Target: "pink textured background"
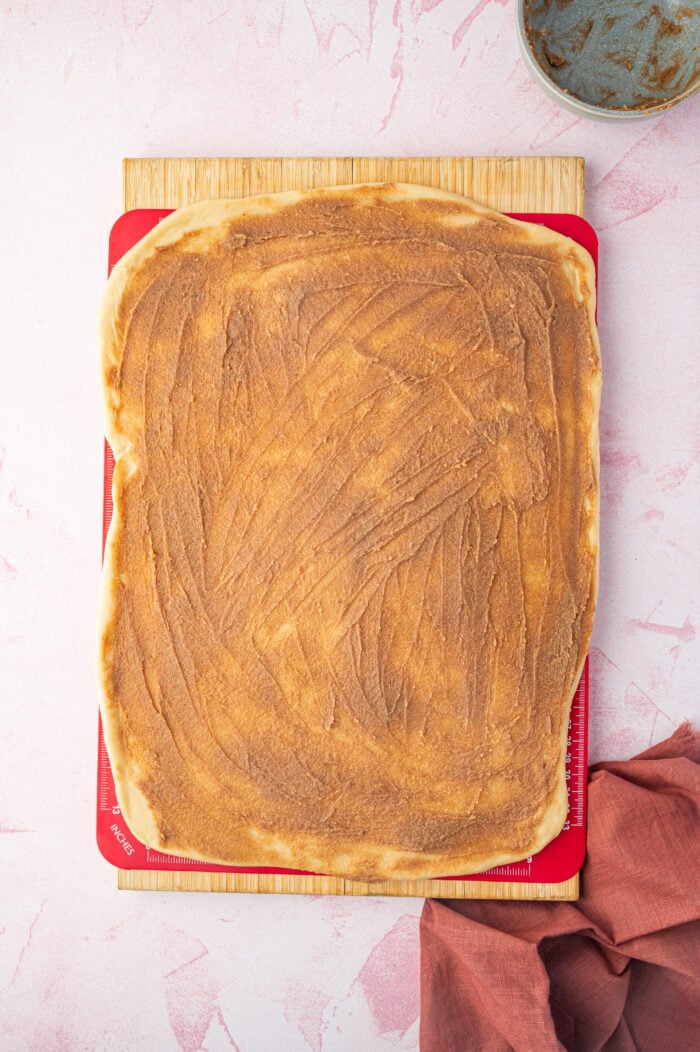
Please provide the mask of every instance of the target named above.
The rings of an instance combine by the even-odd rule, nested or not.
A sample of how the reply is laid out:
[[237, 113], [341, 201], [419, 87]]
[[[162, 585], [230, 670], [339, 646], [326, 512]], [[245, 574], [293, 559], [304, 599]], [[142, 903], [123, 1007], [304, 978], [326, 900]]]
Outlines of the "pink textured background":
[[104, 280], [107, 232], [120, 207], [120, 160], [123, 155], [266, 154], [583, 154], [587, 163], [587, 215], [601, 234], [600, 327], [604, 359], [602, 581], [592, 657], [592, 757], [623, 757], [665, 736], [684, 718], [697, 715], [700, 422], [698, 412], [700, 96], [660, 118], [619, 126], [578, 120], [546, 98], [531, 81], [518, 54], [513, 0], [371, 0], [367, 3], [125, 0], [121, 3], [0, 2], [0, 302], [2, 306], [0, 391], [0, 1048], [18, 1049], [297, 1050], [416, 1049], [418, 1029], [418, 901], [120, 894], [93, 841], [96, 708], [93, 662], [100, 547], [101, 421], [94, 330], [95, 311]]

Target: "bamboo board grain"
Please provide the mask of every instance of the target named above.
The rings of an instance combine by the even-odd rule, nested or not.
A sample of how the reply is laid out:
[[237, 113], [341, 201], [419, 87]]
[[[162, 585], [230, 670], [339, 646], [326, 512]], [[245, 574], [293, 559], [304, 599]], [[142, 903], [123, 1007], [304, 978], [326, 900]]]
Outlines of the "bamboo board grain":
[[[196, 201], [356, 183], [392, 181], [417, 183], [464, 194], [476, 201], [505, 212], [562, 212], [584, 215], [584, 160], [579, 157], [418, 157], [414, 158], [362, 157], [259, 158], [128, 158], [123, 161], [123, 210], [138, 208], [176, 208]], [[395, 896], [537, 900], [577, 900], [579, 893], [579, 875], [557, 884], [444, 880], [393, 881], [366, 883], [334, 877], [244, 873], [215, 873], [184, 871], [118, 870], [118, 888], [128, 890]]]
[[400, 158], [370, 157], [272, 158], [211, 158], [125, 159], [123, 163], [123, 208], [175, 208], [195, 201], [364, 182], [396, 181], [417, 183], [463, 194], [479, 202], [503, 211], [567, 212], [583, 215], [584, 163], [581, 157], [500, 157], [496, 158], [442, 157]]
[[244, 873], [215, 873], [179, 871], [118, 870], [118, 889], [126, 890], [234, 892], [258, 894], [283, 894], [404, 897], [455, 899], [566, 900], [571, 901], [578, 898], [578, 875], [558, 884], [447, 880], [392, 881], [367, 883], [334, 877]]

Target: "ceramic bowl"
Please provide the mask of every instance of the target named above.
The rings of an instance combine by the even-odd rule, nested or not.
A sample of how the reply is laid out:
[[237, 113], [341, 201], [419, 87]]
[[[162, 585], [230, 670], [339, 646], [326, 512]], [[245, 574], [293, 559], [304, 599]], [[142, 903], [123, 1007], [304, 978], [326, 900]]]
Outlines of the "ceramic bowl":
[[526, 63], [540, 85], [561, 104], [583, 116], [617, 119], [632, 119], [656, 115], [687, 98], [700, 88], [700, 0], [594, 0], [518, 0], [518, 29], [521, 46]]

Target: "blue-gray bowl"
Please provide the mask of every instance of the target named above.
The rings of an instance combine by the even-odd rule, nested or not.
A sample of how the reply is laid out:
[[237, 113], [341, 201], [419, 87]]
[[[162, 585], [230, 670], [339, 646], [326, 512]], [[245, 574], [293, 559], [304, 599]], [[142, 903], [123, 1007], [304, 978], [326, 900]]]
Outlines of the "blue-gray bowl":
[[518, 0], [518, 31], [523, 54], [531, 71], [540, 84], [563, 105], [584, 116], [620, 119], [631, 119], [656, 115], [686, 98], [700, 88], [700, 0], [589, 0]]

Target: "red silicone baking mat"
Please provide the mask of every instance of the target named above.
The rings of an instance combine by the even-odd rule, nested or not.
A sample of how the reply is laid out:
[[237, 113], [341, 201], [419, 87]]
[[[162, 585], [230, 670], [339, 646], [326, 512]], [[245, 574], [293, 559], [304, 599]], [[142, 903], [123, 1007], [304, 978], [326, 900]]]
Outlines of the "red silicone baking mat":
[[[569, 812], [562, 832], [539, 853], [520, 862], [498, 867], [481, 874], [451, 879], [548, 883], [557, 883], [569, 879], [581, 868], [585, 854], [587, 790], [587, 722], [589, 691], [589, 671], [587, 661], [573, 700], [567, 738], [566, 771]], [[301, 870], [263, 867], [218, 866], [153, 850], [135, 838], [125, 822], [118, 804], [112, 772], [99, 718], [98, 725], [97, 827], [97, 841], [100, 852], [112, 864], [120, 869], [155, 870], [194, 870], [216, 872], [305, 873]], [[109, 272], [124, 253], [172, 210], [166, 209], [136, 209], [123, 214], [113, 226], [109, 241]], [[510, 213], [515, 218], [542, 224], [575, 240], [589, 251], [598, 268], [598, 245], [595, 231], [584, 219], [572, 214], [546, 213]], [[114, 462], [110, 448], [105, 441], [104, 456], [103, 528], [103, 550], [112, 513], [112, 477]]]

